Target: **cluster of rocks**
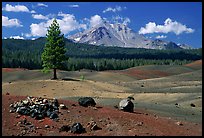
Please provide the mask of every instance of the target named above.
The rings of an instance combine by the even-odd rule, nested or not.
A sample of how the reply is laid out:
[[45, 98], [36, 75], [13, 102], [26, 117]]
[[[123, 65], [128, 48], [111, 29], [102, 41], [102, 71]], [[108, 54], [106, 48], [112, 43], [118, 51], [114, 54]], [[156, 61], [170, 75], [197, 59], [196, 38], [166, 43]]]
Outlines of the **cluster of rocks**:
[[[44, 117], [49, 117], [49, 118], [54, 120], [58, 120], [59, 107], [61, 109], [67, 109], [67, 107], [63, 104], [59, 104], [58, 100], [54, 98], [53, 99], [49, 99], [43, 98], [42, 97], [36, 98], [30, 96], [25, 99], [11, 104], [10, 105], [10, 113], [18, 112], [20, 115], [25, 115], [30, 116], [35, 119], [40, 120], [46, 118]], [[59, 132], [64, 131], [68, 132], [69, 131], [72, 133], [82, 133], [86, 132], [86, 129], [78, 122], [79, 123], [74, 123], [74, 124], [70, 126], [68, 125], [63, 125], [60, 129], [59, 127]], [[131, 100], [135, 100], [134, 99], [133, 97], [129, 97], [126, 99], [121, 100], [119, 104], [118, 109], [128, 112], [133, 112], [134, 106], [134, 105]], [[95, 107], [96, 103], [93, 98], [89, 97], [82, 97], [78, 99], [78, 104], [81, 106], [85, 107], [89, 107], [90, 106]], [[90, 131], [101, 129], [101, 128], [97, 126], [96, 122], [92, 120], [93, 121], [88, 122], [86, 128]], [[31, 125], [32, 128], [34, 126], [26, 120], [22, 120], [24, 121], [19, 124], [24, 125]], [[49, 128], [48, 124], [47, 126], [46, 124], [45, 128]]]
[[[82, 125], [82, 124], [78, 122], [79, 123], [74, 123], [74, 124], [70, 126], [68, 125], [63, 125], [60, 129], [59, 127], [59, 132], [64, 131], [68, 132], [69, 130], [72, 133], [85, 133], [86, 131], [86, 130]], [[95, 100], [91, 97], [82, 97], [78, 99], [78, 103], [80, 106], [87, 107], [92, 106], [93, 108], [96, 104]], [[93, 121], [88, 122], [87, 125], [87, 129], [89, 129], [91, 131], [99, 129], [101, 129], [101, 128], [97, 126], [96, 122], [92, 120]]]
[[79, 133], [77, 134], [86, 132], [85, 128], [80, 124], [82, 123], [75, 123], [71, 126], [67, 125], [63, 125], [60, 129], [59, 127], [59, 132], [63, 131], [67, 131], [65, 132], [71, 131], [71, 133]]
[[22, 136], [29, 133], [36, 132], [36, 128], [30, 121], [29, 123], [25, 117], [24, 119], [19, 121], [16, 125], [16, 126], [20, 126], [22, 128], [20, 133], [16, 135], [18, 136]]
[[15, 102], [10, 105], [10, 113], [16, 112], [22, 115], [27, 115], [38, 120], [42, 119], [46, 117], [49, 117], [51, 119], [56, 119], [58, 118], [59, 106], [58, 100], [54, 98], [53, 99], [49, 99], [38, 97], [40, 98], [34, 98], [29, 96], [27, 99], [19, 101], [20, 102]]
[[84, 128], [81, 123], [75, 123], [72, 125], [71, 126], [67, 125], [63, 125], [63, 126], [59, 128], [59, 132], [65, 131], [68, 132], [70, 131], [72, 133], [79, 133], [77, 134], [81, 133], [85, 133], [86, 131], [86, 128], [89, 129], [88, 130], [92, 131], [101, 129], [101, 128], [97, 126], [96, 122], [92, 120], [93, 121], [88, 122], [86, 127]]

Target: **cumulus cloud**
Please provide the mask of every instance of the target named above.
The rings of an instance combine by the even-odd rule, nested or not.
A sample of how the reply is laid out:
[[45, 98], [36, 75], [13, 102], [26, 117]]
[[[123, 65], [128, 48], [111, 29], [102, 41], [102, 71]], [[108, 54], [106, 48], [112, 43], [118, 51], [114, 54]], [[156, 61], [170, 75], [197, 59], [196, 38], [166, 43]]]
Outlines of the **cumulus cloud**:
[[22, 27], [23, 25], [22, 26], [19, 20], [15, 18], [13, 19], [9, 19], [8, 17], [4, 16], [2, 16], [2, 26], [7, 27]]
[[167, 18], [164, 23], [164, 25], [156, 25], [156, 23], [154, 22], [149, 22], [148, 25], [147, 23], [145, 27], [141, 27], [139, 31], [139, 34], [157, 33], [168, 33], [172, 32], [176, 34], [177, 35], [181, 34], [182, 33], [193, 33], [194, 31], [195, 30], [191, 28], [187, 28], [186, 25], [184, 25], [176, 21], [173, 21], [169, 18]]
[[58, 16], [62, 16], [63, 17], [60, 21], [60, 19], [57, 20], [60, 25], [61, 29], [64, 34], [68, 34], [66, 33], [79, 29], [85, 29], [87, 28], [86, 24], [81, 24], [76, 20], [74, 15], [70, 14], [65, 14], [60, 12], [59, 14], [58, 12]]
[[32, 17], [35, 19], [39, 19], [46, 20], [50, 19], [48, 17], [41, 14], [32, 14]]
[[[60, 28], [62, 33], [66, 35], [67, 34], [72, 31], [79, 29], [86, 29], [86, 24], [81, 24], [76, 20], [74, 15], [70, 14], [66, 14], [61, 12], [57, 14], [59, 15], [58, 16], [62, 17], [62, 19], [57, 19], [58, 24], [59, 22]], [[53, 19], [50, 19], [45, 22], [42, 22], [38, 24], [33, 23], [30, 25], [30, 29], [31, 33], [29, 34], [25, 34], [29, 37], [30, 36], [45, 36], [47, 32], [48, 27], [50, 26], [53, 21]]]
[[90, 22], [90, 27], [93, 27], [101, 23], [102, 23], [103, 19], [102, 20], [101, 16], [97, 15], [95, 15], [91, 17]]
[[118, 15], [119, 16], [111, 16], [113, 17], [109, 20], [106, 18], [102, 17], [99, 15], [95, 15], [93, 16], [89, 17], [91, 18], [85, 18], [81, 21], [84, 22], [87, 24], [88, 28], [94, 27], [98, 25], [104, 23], [102, 22], [115, 23], [119, 23], [127, 25], [131, 22], [129, 18], [127, 17], [122, 17]]
[[37, 6], [42, 7], [48, 7], [48, 5], [42, 3], [38, 3]]
[[116, 6], [114, 7], [116, 8], [108, 7], [107, 9], [103, 10], [103, 13], [110, 12], [114, 12], [123, 11], [121, 10], [126, 9], [126, 7]]
[[36, 11], [32, 10], [31, 9], [31, 13], [36, 13]]
[[29, 35], [28, 33], [27, 36], [45, 36], [46, 35], [48, 26], [47, 23], [43, 22], [42, 23], [36, 24], [32, 23], [30, 26], [31, 34]]
[[19, 36], [10, 36], [10, 39], [13, 39], [11, 38], [16, 39], [25, 39], [23, 37]]
[[21, 35], [26, 37], [30, 37], [33, 36], [29, 33], [24, 33], [26, 34], [22, 33]]
[[28, 8], [26, 6], [22, 5], [17, 5], [13, 6], [9, 4], [5, 4], [7, 5], [1, 9], [4, 11], [13, 12], [30, 12]]
[[165, 35], [159, 35], [154, 38], [161, 39], [167, 38], [167, 36]]
[[74, 4], [76, 5], [69, 5], [69, 7], [74, 8], [78, 8], [80, 6], [78, 5]]

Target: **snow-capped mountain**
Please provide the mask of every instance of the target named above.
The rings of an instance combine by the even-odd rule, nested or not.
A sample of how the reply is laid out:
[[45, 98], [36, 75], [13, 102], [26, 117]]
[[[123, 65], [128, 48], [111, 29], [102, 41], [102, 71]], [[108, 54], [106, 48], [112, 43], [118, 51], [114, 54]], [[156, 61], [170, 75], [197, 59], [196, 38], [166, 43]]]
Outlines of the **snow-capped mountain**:
[[114, 24], [111, 24], [105, 21], [103, 21], [103, 22], [83, 32], [78, 33], [71, 36], [68, 38], [70, 39], [74, 42], [81, 43], [86, 43], [95, 45], [112, 46], [124, 47], [129, 48], [129, 47], [133, 48], [137, 48], [156, 49], [162, 49], [183, 48], [181, 44], [180, 46], [172, 42], [169, 42], [161, 40], [158, 39], [154, 40], [149, 39], [144, 36], [134, 32], [133, 30], [127, 27], [127, 25], [118, 23]]
[[192, 47], [186, 44], [176, 44], [183, 49], [194, 49]]

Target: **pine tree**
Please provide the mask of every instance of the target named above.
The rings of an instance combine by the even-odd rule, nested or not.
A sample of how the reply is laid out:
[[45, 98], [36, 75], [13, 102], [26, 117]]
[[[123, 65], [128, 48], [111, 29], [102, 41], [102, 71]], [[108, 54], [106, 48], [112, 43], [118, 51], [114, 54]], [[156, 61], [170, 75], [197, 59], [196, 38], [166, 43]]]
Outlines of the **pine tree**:
[[49, 25], [48, 31], [46, 35], [46, 39], [47, 41], [45, 45], [44, 50], [41, 56], [41, 57], [43, 64], [43, 71], [46, 72], [50, 70], [51, 69], [53, 69], [54, 75], [53, 79], [57, 79], [56, 69], [58, 69], [62, 67], [62, 63], [63, 61], [68, 59], [65, 55], [66, 51], [65, 47], [64, 34], [61, 34], [60, 28], [59, 24], [58, 24], [56, 19], [55, 18], [50, 26]]

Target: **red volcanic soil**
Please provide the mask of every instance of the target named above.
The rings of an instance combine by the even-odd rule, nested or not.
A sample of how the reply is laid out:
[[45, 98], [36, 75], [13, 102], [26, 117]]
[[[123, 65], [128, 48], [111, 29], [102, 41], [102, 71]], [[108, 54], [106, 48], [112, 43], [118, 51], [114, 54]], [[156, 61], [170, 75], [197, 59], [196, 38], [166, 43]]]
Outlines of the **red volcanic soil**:
[[17, 71], [26, 70], [28, 69], [22, 68], [2, 68], [2, 72], [10, 72]]
[[196, 61], [185, 65], [185, 66], [194, 68], [198, 68], [202, 67], [202, 60], [198, 60]]
[[157, 70], [143, 70], [132, 68], [129, 69], [121, 71], [118, 72], [124, 74], [135, 77], [139, 79], [146, 79], [158, 77], [162, 77], [169, 76], [169, 75], [168, 73]]
[[[202, 136], [202, 124], [199, 124], [187, 122], [182, 122], [178, 126], [178, 121], [168, 118], [160, 117], [152, 113], [146, 111], [136, 109], [133, 113], [126, 112], [120, 111], [117, 109], [109, 107], [103, 107], [97, 104], [96, 107], [84, 107], [80, 106], [77, 102], [65, 100], [59, 100], [59, 103], [65, 104], [69, 109], [60, 109], [59, 117], [59, 121], [54, 121], [48, 118], [46, 118], [40, 121], [34, 119], [29, 116], [25, 116], [23, 115], [16, 119], [18, 113], [9, 113], [9, 105], [15, 101], [23, 100], [27, 97], [23, 96], [15, 96], [7, 94], [8, 95], [2, 95], [2, 135], [5, 136], [13, 135], [35, 136], [51, 136], [55, 135], [60, 136], [121, 136], [119, 135], [128, 136], [195, 136], [193, 135]], [[81, 123], [86, 130], [86, 132], [81, 134], [74, 134], [69, 131], [67, 132], [59, 132], [59, 128], [65, 125], [71, 125], [77, 122]], [[87, 128], [87, 123], [92, 120], [95, 121], [98, 127], [102, 128], [98, 130], [91, 130]], [[17, 123], [25, 118], [26, 118], [28, 123], [29, 122], [35, 126], [31, 127], [27, 126]], [[45, 129], [45, 125], [48, 125], [49, 127]]]

